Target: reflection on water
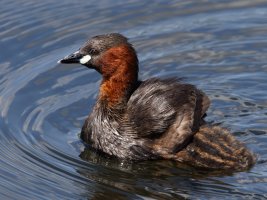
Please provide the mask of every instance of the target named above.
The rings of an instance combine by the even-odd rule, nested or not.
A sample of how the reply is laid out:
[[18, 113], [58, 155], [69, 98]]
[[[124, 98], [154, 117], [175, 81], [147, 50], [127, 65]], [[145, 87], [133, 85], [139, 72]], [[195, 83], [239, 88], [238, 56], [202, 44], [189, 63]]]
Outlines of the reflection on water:
[[[0, 137], [0, 195], [1, 199], [111, 199], [142, 199], [146, 198], [155, 199], [224, 199], [226, 195], [234, 199], [266, 199], [267, 181], [267, 136], [267, 95], [266, 91], [267, 67], [266, 61], [267, 53], [266, 24], [267, 4], [264, 0], [249, 1], [245, 0], [231, 1], [175, 1], [167, 3], [163, 1], [152, 2], [120, 1], [112, 2], [103, 0], [99, 1], [39, 1], [23, 0], [19, 2], [3, 0], [0, 4]], [[258, 155], [259, 161], [250, 171], [231, 174], [214, 174], [189, 168], [170, 161], [150, 161], [139, 163], [122, 163], [116, 159], [98, 155], [93, 150], [84, 152], [84, 147], [79, 138], [79, 132], [84, 120], [90, 111], [97, 95], [100, 79], [99, 75], [80, 66], [65, 66], [57, 64], [58, 59], [77, 49], [89, 36], [108, 32], [119, 32], [129, 37], [137, 50], [140, 62], [140, 78], [145, 79], [153, 76], [164, 77], [175, 76], [180, 77], [204, 90], [212, 100], [212, 106], [208, 113], [207, 121], [220, 124], [233, 130], [233, 134], [241, 140]]]

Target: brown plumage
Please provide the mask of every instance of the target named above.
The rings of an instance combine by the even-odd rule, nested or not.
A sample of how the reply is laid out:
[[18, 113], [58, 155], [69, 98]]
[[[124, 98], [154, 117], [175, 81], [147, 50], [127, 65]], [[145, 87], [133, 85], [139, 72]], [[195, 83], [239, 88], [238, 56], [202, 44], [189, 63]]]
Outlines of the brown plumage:
[[[129, 52], [127, 45], [120, 45], [120, 46], [112, 48], [103, 53], [102, 58], [97, 65], [103, 66], [101, 68], [101, 72], [103, 75], [103, 80], [100, 89], [100, 94], [99, 98], [103, 101], [108, 101], [109, 107], [113, 107], [123, 99], [121, 98], [125, 98], [125, 91], [129, 90], [132, 86], [130, 85], [134, 82], [137, 82], [138, 76], [138, 70], [136, 67], [136, 62], [137, 58], [135, 53], [133, 49]], [[129, 99], [124, 99], [127, 100]]]
[[255, 156], [240, 142], [234, 138], [228, 130], [217, 126], [213, 126], [211, 127], [207, 126], [203, 126], [194, 136], [192, 142], [187, 145], [184, 149], [180, 151], [175, 155], [175, 159], [182, 162], [195, 166], [212, 169], [233, 169], [238, 170], [243, 169], [247, 169], [252, 166], [255, 162]]
[[203, 92], [192, 85], [183, 83], [178, 79], [173, 78], [169, 79], [163, 79], [153, 78], [143, 81], [138, 81], [138, 59], [134, 49], [124, 36], [116, 33], [96, 36], [89, 40], [82, 46], [80, 50], [66, 57], [59, 62], [64, 63], [80, 63], [99, 72], [103, 78], [100, 87], [99, 95], [96, 104], [88, 118], [86, 120], [82, 129], [81, 138], [92, 147], [107, 154], [115, 156], [122, 159], [135, 160], [160, 159], [170, 159], [189, 164], [193, 166], [214, 169], [246, 169], [252, 165], [255, 161], [254, 155], [247, 150], [244, 145], [239, 142], [226, 130], [216, 126], [210, 127], [203, 125], [205, 114], [210, 104], [210, 100]]

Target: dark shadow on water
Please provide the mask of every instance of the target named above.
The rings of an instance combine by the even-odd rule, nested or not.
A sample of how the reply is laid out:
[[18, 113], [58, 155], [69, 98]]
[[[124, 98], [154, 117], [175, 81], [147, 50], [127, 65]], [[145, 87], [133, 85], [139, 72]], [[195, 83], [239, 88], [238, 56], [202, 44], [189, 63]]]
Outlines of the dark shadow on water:
[[[96, 189], [94, 199], [108, 199], [115, 194], [116, 199], [130, 198], [139, 199], [138, 196], [142, 199], [141, 197], [148, 197], [158, 199], [187, 199], [195, 192], [209, 193], [211, 189], [220, 192], [222, 191], [227, 193], [231, 189], [231, 184], [217, 180], [215, 178], [231, 176], [236, 172], [216, 170], [211, 170], [196, 168], [173, 161], [163, 160], [148, 161], [136, 162], [122, 161], [113, 157], [108, 156], [102, 153], [99, 153], [90, 148], [86, 148], [81, 152], [80, 156], [85, 162], [93, 163], [101, 168], [101, 169], [94, 174], [84, 169], [77, 170], [80, 174], [92, 180], [96, 180], [100, 183], [101, 187]], [[132, 197], [128, 196], [130, 194], [137, 194]], [[189, 192], [187, 188], [191, 188]], [[207, 185], [203, 184], [205, 181]], [[88, 188], [89, 191], [92, 188]]]

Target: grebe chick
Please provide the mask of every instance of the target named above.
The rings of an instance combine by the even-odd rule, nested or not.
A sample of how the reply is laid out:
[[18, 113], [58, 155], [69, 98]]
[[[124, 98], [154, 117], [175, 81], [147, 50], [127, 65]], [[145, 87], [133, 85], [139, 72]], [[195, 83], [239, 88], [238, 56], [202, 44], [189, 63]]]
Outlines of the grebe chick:
[[102, 80], [97, 101], [91, 113], [84, 123], [81, 133], [82, 140], [98, 150], [107, 154], [115, 156], [121, 159], [136, 160], [161, 159], [170, 159], [190, 164], [197, 167], [201, 167], [217, 169], [246, 169], [255, 162], [254, 155], [247, 150], [242, 144], [232, 137], [228, 131], [218, 127], [210, 127], [203, 125], [203, 119], [210, 104], [209, 98], [200, 90], [190, 84], [183, 83], [177, 79], [163, 79], [153, 78], [143, 81], [138, 81], [138, 59], [135, 51], [133, 47], [123, 35], [116, 33], [101, 35], [93, 37], [84, 44], [78, 51], [66, 57], [59, 61], [61, 63], [79, 63], [89, 68], [94, 69], [102, 75]]

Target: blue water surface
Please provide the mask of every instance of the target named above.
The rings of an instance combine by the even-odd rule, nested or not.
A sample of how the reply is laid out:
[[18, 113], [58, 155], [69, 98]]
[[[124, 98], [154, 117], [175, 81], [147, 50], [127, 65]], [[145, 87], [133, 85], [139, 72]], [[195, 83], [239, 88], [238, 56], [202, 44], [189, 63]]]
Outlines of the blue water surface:
[[[267, 1], [261, 0], [212, 1], [206, 0], [171, 1], [147, 1], [67, 0], [62, 1], [2, 0], [0, 4], [0, 178], [0, 199], [140, 199], [267, 199], [267, 42]], [[65, 65], [57, 64], [57, 60], [78, 49], [83, 42], [92, 36], [111, 32], [120, 32], [129, 38], [138, 52], [140, 63], [140, 79], [146, 79], [150, 77], [184, 77], [185, 81], [196, 85], [207, 93], [213, 102], [208, 113], [207, 121], [229, 128], [237, 138], [245, 143], [259, 157], [256, 165], [249, 171], [230, 174], [210, 174], [193, 169], [178, 167], [175, 162], [165, 161], [149, 161], [136, 164], [122, 163], [115, 159], [109, 159], [91, 152], [84, 153], [84, 146], [79, 138], [80, 128], [95, 102], [101, 77], [95, 72], [78, 65]]]

